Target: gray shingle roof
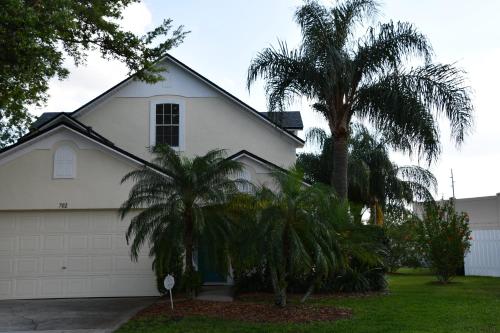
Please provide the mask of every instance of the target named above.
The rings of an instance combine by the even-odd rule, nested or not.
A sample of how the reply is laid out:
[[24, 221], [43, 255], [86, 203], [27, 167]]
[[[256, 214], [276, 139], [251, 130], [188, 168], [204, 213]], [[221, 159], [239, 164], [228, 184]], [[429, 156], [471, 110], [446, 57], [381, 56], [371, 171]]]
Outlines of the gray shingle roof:
[[38, 117], [36, 121], [34, 121], [31, 125], [32, 128], [38, 129], [39, 126], [50, 120], [54, 118], [62, 112], [47, 112], [43, 113]]
[[282, 127], [289, 130], [303, 130], [303, 124], [300, 112], [298, 111], [287, 111], [283, 112], [260, 112], [272, 121], [276, 123]]

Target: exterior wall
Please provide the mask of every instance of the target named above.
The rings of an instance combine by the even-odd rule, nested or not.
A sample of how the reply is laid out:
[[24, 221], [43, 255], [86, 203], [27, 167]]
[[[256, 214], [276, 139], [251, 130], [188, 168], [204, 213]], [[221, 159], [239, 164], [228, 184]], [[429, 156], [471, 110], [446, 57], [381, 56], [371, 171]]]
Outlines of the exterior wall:
[[150, 145], [150, 104], [166, 99], [178, 101], [185, 104], [185, 154], [189, 156], [201, 155], [214, 148], [228, 149], [228, 155], [247, 150], [279, 166], [288, 167], [296, 161], [296, 149], [300, 144], [244, 108], [174, 64], [169, 63], [165, 81], [150, 85], [142, 82], [132, 81], [116, 91], [113, 95], [78, 115], [79, 120], [110, 140], [119, 147], [147, 160], [152, 159], [148, 149]]
[[466, 255], [464, 262], [465, 270], [465, 275], [496, 276], [500, 276], [500, 193], [495, 196], [482, 197], [476, 198], [456, 199], [456, 210], [468, 213], [470, 220], [470, 227], [472, 231], [471, 251]]
[[474, 198], [456, 199], [455, 205], [457, 211], [467, 212], [470, 219], [470, 226], [472, 230], [487, 229], [500, 229], [500, 193], [495, 196], [491, 196]]
[[237, 160], [245, 165], [245, 169], [250, 173], [250, 182], [256, 186], [265, 186], [276, 191], [277, 189], [275, 181], [272, 177], [270, 168], [264, 165], [260, 162], [258, 162], [246, 156], [239, 157]]
[[[0, 165], [0, 177], [2, 186], [0, 186], [0, 210], [9, 210], [60, 209], [60, 203], [67, 203], [67, 209], [97, 209], [118, 208], [127, 197], [131, 184], [120, 185], [121, 178], [127, 173], [137, 167], [135, 164], [92, 145], [86, 145], [67, 135], [62, 136], [54, 135], [31, 149], [23, 152], [11, 160], [4, 158]], [[54, 151], [63, 143], [71, 145], [76, 153], [76, 179], [53, 179], [53, 161]]]

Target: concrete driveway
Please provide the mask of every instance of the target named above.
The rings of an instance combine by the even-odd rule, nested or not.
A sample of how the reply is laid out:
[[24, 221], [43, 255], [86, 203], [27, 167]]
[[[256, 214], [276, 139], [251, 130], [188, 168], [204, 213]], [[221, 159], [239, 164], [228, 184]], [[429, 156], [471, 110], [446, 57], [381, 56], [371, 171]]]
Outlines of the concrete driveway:
[[50, 331], [51, 333], [60, 332], [112, 332], [124, 323], [140, 310], [153, 303], [158, 298], [152, 297], [135, 297], [133, 298], [98, 298], [64, 299], [26, 300], [14, 300], [0, 301], [0, 332], [31, 332]]

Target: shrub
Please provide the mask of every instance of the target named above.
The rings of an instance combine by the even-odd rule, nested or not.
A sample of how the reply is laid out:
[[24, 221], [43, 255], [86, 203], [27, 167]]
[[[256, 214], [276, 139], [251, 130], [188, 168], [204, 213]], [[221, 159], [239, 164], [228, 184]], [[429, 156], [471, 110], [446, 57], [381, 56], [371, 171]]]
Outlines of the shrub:
[[417, 235], [417, 229], [418, 219], [411, 213], [405, 210], [398, 209], [388, 210], [385, 216], [385, 222], [383, 226], [387, 240], [387, 251], [384, 262], [386, 267], [389, 272], [394, 272], [403, 267], [421, 267], [423, 260], [417, 250], [418, 246]]
[[454, 199], [450, 200], [441, 204], [427, 205], [425, 211], [425, 215], [422, 221], [417, 227], [419, 249], [421, 253], [430, 266], [438, 281], [445, 284], [452, 280], [458, 270], [463, 264], [464, 257], [470, 247], [471, 232], [468, 225], [469, 219], [467, 214], [463, 212], [458, 214], [455, 210]]

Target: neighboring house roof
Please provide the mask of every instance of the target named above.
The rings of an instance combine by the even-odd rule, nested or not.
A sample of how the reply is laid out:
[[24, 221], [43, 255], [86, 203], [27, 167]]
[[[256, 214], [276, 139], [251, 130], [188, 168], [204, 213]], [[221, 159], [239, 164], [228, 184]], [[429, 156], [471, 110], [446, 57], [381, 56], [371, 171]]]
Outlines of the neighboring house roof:
[[89, 135], [97, 137], [102, 140], [113, 144], [112, 142], [103, 136], [92, 129], [92, 127], [86, 125], [72, 117], [70, 113], [60, 112], [50, 112], [48, 116], [42, 117], [45, 113], [41, 115], [39, 119], [41, 118], [45, 118], [43, 122], [41, 121], [37, 126], [33, 126], [38, 120], [33, 123], [31, 127], [31, 131], [22, 137], [17, 141], [23, 142], [28, 140], [35, 134], [59, 120], [59, 121], [63, 119], [72, 123], [89, 134]]
[[45, 112], [40, 115], [35, 122], [34, 121], [31, 125], [32, 128], [39, 128], [39, 126], [43, 124], [52, 119], [61, 113], [62, 112]]
[[[247, 110], [258, 116], [262, 120], [270, 124], [278, 130], [284, 133], [295, 141], [301, 144], [305, 144], [305, 141], [290, 132], [284, 127], [274, 121], [262, 113], [253, 108], [238, 98], [228, 92], [216, 84], [194, 70], [171, 55], [167, 54], [158, 61], [159, 62], [166, 60], [170, 61], [202, 81]], [[134, 79], [134, 75], [131, 75], [103, 93], [72, 112], [72, 116], [76, 116], [87, 109], [95, 103], [106, 97], [120, 88], [125, 84]]]
[[298, 111], [285, 111], [283, 112], [259, 112], [277, 124], [284, 128], [288, 130], [303, 130], [303, 124], [300, 112]]

